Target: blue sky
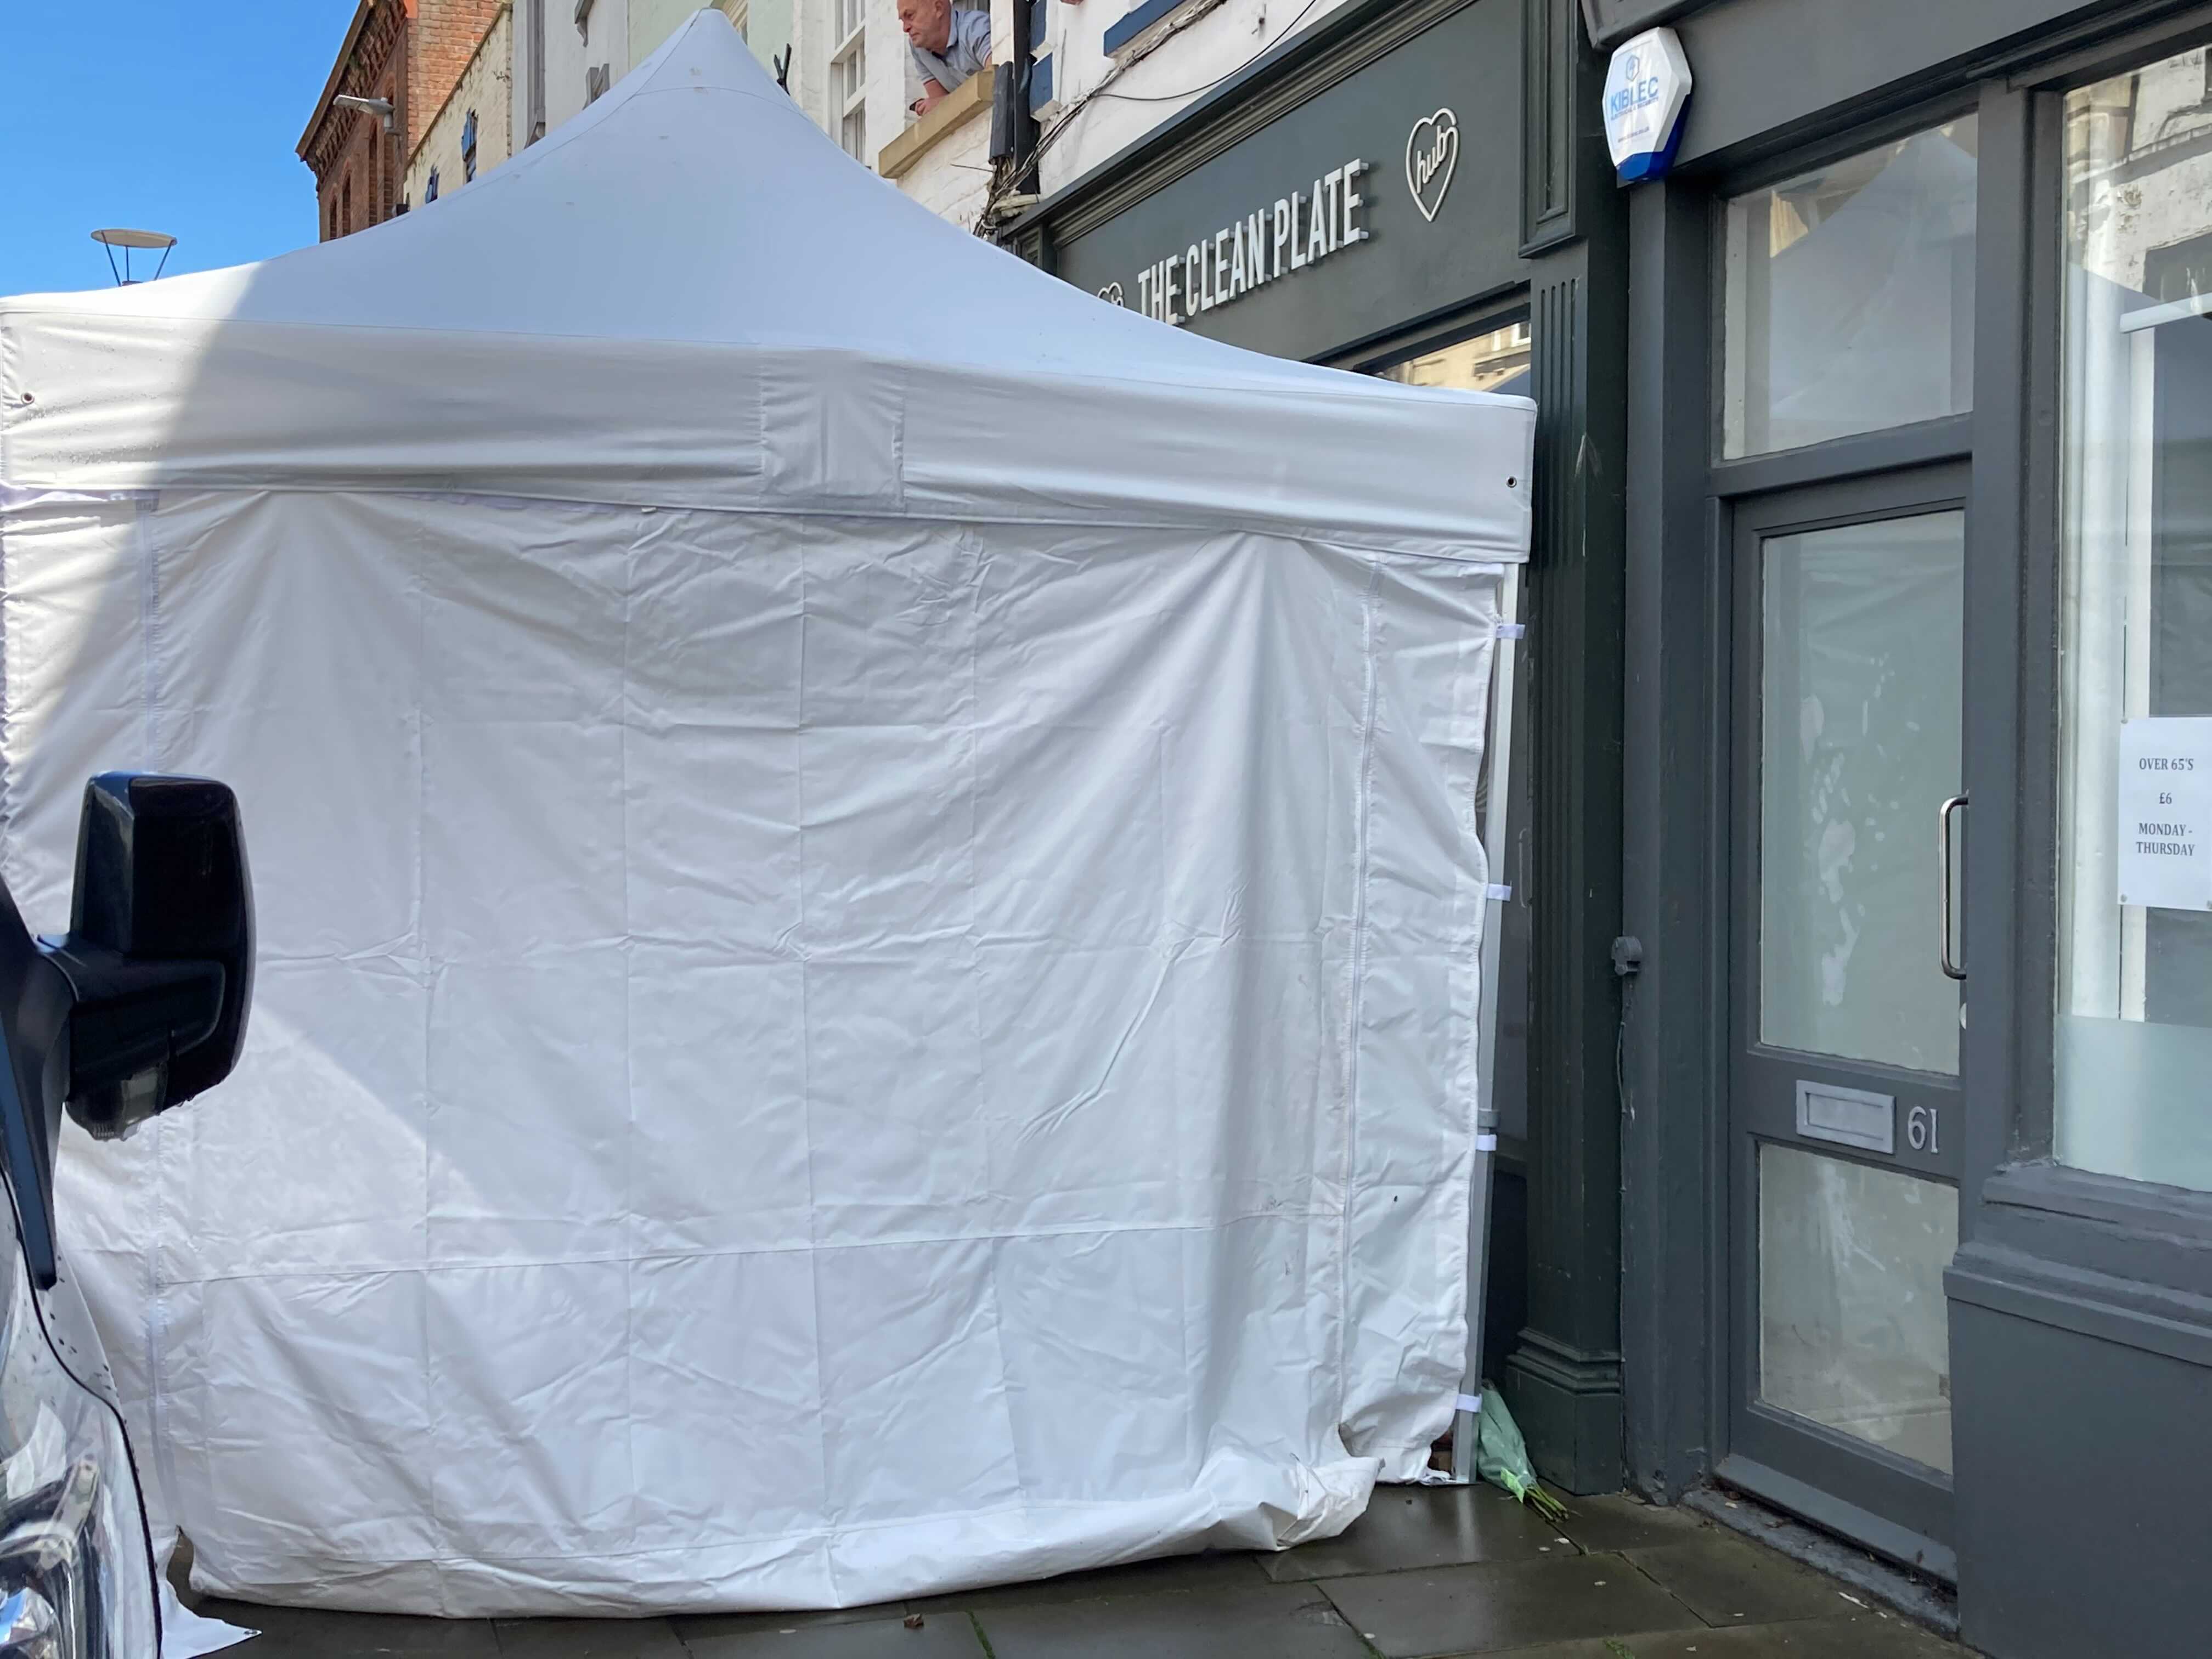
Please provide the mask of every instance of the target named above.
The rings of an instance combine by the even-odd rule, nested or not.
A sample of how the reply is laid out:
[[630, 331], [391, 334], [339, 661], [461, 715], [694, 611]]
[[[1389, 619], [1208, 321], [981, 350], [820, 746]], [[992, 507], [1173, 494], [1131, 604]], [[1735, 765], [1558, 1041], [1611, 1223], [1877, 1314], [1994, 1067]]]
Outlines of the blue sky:
[[94, 228], [117, 224], [167, 231], [179, 237], [168, 272], [214, 268], [273, 255], [315, 240], [313, 179], [294, 152], [356, 7], [353, 0], [249, 0], [228, 5], [190, 5], [180, 0], [0, 0], [0, 295], [108, 285], [106, 255], [88, 237]]

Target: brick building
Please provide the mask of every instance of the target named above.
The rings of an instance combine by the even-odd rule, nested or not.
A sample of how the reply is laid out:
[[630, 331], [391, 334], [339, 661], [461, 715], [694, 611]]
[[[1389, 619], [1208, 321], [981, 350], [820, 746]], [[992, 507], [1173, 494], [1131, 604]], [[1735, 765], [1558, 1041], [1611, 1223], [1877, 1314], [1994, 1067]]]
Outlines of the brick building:
[[[502, 0], [360, 0], [297, 152], [317, 178], [319, 236], [326, 240], [389, 218], [409, 207], [404, 181], [409, 160], [455, 87], [499, 12]], [[342, 94], [388, 100], [393, 109], [389, 125], [375, 113], [334, 106], [332, 99]]]

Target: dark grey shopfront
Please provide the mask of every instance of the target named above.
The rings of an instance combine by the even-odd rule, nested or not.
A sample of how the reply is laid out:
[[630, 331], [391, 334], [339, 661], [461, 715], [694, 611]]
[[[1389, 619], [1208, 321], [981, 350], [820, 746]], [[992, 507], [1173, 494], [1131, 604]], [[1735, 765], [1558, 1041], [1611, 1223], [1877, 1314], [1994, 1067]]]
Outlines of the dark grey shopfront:
[[[1188, 326], [1266, 351], [1455, 385], [1519, 344], [1540, 411], [1518, 847], [1510, 925], [1525, 963], [1524, 1042], [1500, 1049], [1498, 1099], [1526, 1117], [1499, 1209], [1492, 1350], [1544, 1474], [1573, 1492], [1628, 1484], [1665, 1501], [1720, 1487], [1748, 1494], [1955, 1589], [1964, 1638], [2001, 1659], [2212, 1651], [2212, 4], [1971, 0], [1403, 0], [1348, 5], [1022, 221], [1016, 246], [1074, 283], [1138, 301], [1139, 273], [1206, 255], [1205, 239], [1354, 161], [1364, 240], [1201, 311]], [[1673, 172], [1618, 189], [1598, 133], [1606, 53], [1653, 24], [1676, 29], [1696, 82]], [[1419, 200], [1424, 121], [1449, 108], [1457, 128], [1455, 170], [1432, 219]]]
[[1962, 1636], [2001, 1659], [2212, 1652], [2212, 902], [2187, 781], [2212, 728], [2212, 9], [2027, 0], [1724, 0], [1707, 5], [1587, 0], [1599, 45], [1671, 23], [1696, 80], [1674, 172], [1630, 190], [1625, 929], [1644, 949], [1624, 1023], [1624, 1347], [1632, 1478], [1662, 1497], [1717, 1479], [1956, 1585]]
[[[1186, 325], [1233, 344], [1418, 381], [1528, 392], [1539, 400], [1534, 549], [1522, 605], [1529, 632], [1516, 703], [1513, 855], [1498, 878], [1509, 884], [1497, 1090], [1502, 1132], [1486, 1352], [1547, 1477], [1574, 1492], [1615, 1490], [1622, 1480], [1622, 1399], [1619, 1342], [1617, 983], [1609, 958], [1620, 915], [1620, 457], [1624, 201], [1613, 187], [1595, 125], [1598, 65], [1570, 0], [1358, 0], [1237, 76], [1161, 131], [1033, 210], [1011, 238], [1017, 249], [1076, 285], [1158, 309], [1157, 272], [1172, 260], [1177, 317], [1192, 293], [1224, 295]], [[1246, 285], [1213, 239], [1256, 213], [1272, 233], [1279, 206], [1310, 227], [1316, 188], [1338, 244], [1304, 269]], [[1357, 161], [1351, 222], [1332, 220], [1344, 167]]]

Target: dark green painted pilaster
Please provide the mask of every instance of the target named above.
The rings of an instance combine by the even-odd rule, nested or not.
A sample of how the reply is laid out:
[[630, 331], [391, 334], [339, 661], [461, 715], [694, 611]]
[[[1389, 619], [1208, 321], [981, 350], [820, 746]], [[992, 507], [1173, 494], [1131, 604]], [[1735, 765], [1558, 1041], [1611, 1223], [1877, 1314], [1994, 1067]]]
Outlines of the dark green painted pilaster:
[[1623, 1484], [1623, 1418], [1620, 1337], [1620, 1098], [1614, 1073], [1620, 1000], [1610, 955], [1621, 917], [1623, 513], [1626, 276], [1624, 205], [1613, 188], [1597, 123], [1601, 68], [1589, 51], [1571, 0], [1528, 0], [1523, 211], [1538, 412], [1534, 540], [1528, 599], [1533, 794], [1528, 1323], [1501, 1380], [1540, 1474], [1571, 1492], [1610, 1492]]

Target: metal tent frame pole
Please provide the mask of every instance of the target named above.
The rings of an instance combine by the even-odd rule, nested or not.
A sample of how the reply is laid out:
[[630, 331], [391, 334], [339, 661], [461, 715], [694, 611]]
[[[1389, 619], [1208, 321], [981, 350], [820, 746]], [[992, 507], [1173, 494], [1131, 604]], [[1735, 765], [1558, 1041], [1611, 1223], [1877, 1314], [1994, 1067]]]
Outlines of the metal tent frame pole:
[[[1487, 889], [1480, 969], [1476, 1132], [1468, 1214], [1466, 1364], [1454, 1419], [1452, 1479], [1469, 1485], [1475, 1480], [1484, 1358], [1482, 1340], [1488, 1273], [1488, 1237], [1497, 1131], [1493, 1079], [1498, 1025], [1498, 982], [1502, 938], [1502, 905], [1510, 898], [1510, 889], [1492, 880]], [[1493, 658], [1486, 761], [1488, 785], [1482, 834], [1486, 875], [1493, 878], [1506, 866], [1512, 774], [1512, 738], [1517, 643], [1523, 632], [1520, 614], [1523, 569], [1517, 564], [1507, 566], [1500, 598], [1500, 618]]]

